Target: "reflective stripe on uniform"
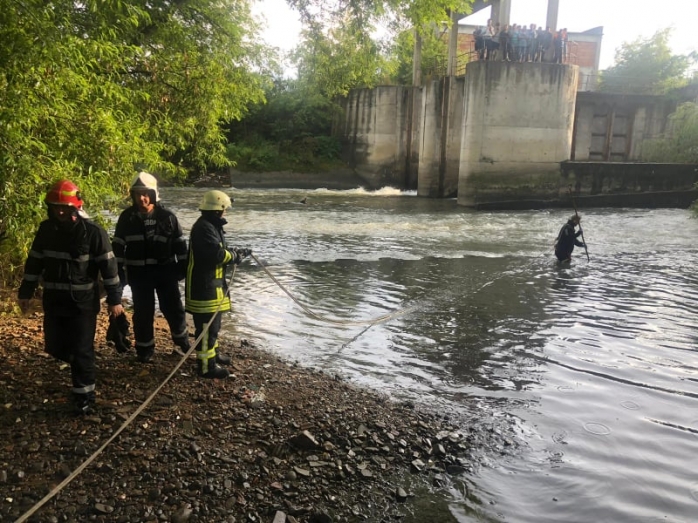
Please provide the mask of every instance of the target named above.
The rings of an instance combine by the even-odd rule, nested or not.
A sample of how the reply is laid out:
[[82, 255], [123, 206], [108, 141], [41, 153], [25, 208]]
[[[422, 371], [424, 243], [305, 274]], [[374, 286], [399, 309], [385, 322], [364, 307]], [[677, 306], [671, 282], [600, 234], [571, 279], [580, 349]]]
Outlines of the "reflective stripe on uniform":
[[168, 263], [175, 262], [175, 256], [171, 256], [164, 260], [160, 261], [152, 258], [148, 258], [144, 260], [124, 259], [123, 264], [127, 266], [135, 266], [158, 265], [163, 265]]
[[65, 283], [61, 283], [49, 282], [45, 281], [43, 285], [44, 289], [57, 290], [64, 290], [85, 291], [90, 290], [94, 288], [94, 283], [81, 284]]
[[44, 250], [44, 256], [50, 258], [62, 259], [73, 260], [80, 262], [86, 262], [90, 260], [90, 255], [88, 254], [81, 255], [77, 257], [73, 257], [70, 253], [66, 252], [48, 250]]
[[95, 384], [91, 384], [93, 385], [89, 385], [82, 387], [74, 387], [72, 388], [72, 392], [76, 394], [86, 394], [95, 390]]
[[109, 251], [93, 259], [98, 262], [111, 259], [115, 257], [113, 251]]

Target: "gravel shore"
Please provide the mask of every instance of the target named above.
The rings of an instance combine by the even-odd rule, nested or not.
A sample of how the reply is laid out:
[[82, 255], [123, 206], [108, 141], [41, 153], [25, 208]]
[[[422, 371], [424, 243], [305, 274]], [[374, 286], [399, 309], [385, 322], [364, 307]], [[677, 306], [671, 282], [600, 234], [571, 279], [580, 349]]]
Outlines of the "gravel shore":
[[[346, 383], [342, 378], [303, 368], [241, 340], [223, 340], [223, 352], [232, 355], [231, 378], [223, 381], [204, 380], [195, 376], [195, 360], [190, 356], [145, 409], [70, 482], [33, 514], [28, 521], [153, 522], [283, 522], [446, 521], [418, 515], [419, 498], [425, 495], [446, 498], [438, 491], [455, 488], [467, 497], [467, 485], [459, 477], [470, 465], [470, 452], [480, 436], [445, 416], [433, 414], [416, 405], [395, 403], [378, 394]], [[175, 353], [163, 318], [156, 319], [157, 352], [153, 364], [138, 364], [133, 351], [121, 355], [105, 343], [106, 313], [100, 315], [96, 344], [98, 376], [96, 413], [83, 418], [71, 414], [69, 367], [43, 353], [41, 311], [22, 317], [4, 311], [0, 335], [2, 401], [0, 421], [0, 521], [16, 521], [102, 447], [156, 389], [183, 358]]]

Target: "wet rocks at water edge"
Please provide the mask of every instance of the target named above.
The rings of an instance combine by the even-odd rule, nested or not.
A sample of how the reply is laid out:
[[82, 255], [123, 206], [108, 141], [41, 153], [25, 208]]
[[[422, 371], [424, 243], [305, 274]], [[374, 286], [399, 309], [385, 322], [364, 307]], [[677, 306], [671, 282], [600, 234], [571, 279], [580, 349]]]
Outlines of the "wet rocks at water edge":
[[[472, 442], [478, 438], [463, 426], [430, 414], [410, 404], [399, 404], [333, 377], [289, 363], [251, 345], [228, 341], [223, 349], [232, 356], [231, 370], [237, 378], [210, 382], [195, 378], [195, 360], [189, 359], [149, 405], [95, 460], [35, 513], [29, 521], [170, 522], [303, 523], [382, 521], [410, 513], [416, 488], [449, 488], [471, 464]], [[132, 353], [120, 354], [105, 344], [106, 321], [101, 316], [96, 346], [98, 371], [96, 412], [90, 417], [75, 417], [71, 413], [68, 391], [70, 371], [43, 353], [40, 335], [40, 314], [25, 318], [9, 318], [0, 329], [0, 351], [6, 364], [0, 372], [3, 398], [0, 422], [0, 521], [15, 521], [97, 451], [166, 377], [180, 360], [173, 353], [165, 323], [156, 325], [157, 351], [152, 366], [139, 364]]]

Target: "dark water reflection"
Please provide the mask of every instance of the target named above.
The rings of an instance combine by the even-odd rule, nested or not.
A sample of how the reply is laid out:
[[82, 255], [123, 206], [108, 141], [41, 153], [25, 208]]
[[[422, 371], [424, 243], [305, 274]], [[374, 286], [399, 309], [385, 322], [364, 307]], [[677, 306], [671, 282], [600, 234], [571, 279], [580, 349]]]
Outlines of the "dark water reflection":
[[[467, 430], [498, 433], [513, 443], [506, 449], [483, 444], [466, 479], [473, 495], [469, 499], [455, 488], [448, 499], [430, 500], [431, 509], [416, 509], [415, 521], [601, 522], [698, 521], [698, 357], [698, 320], [693, 263], [698, 223], [684, 210], [593, 209], [584, 212], [585, 235], [590, 247], [591, 263], [580, 252], [571, 266], [560, 268], [552, 261], [552, 241], [569, 212], [472, 213], [459, 208], [452, 200], [426, 200], [388, 190], [381, 193], [279, 191], [237, 191], [228, 229], [232, 245], [249, 246], [280, 282], [305, 306], [330, 319], [357, 322], [409, 307], [409, 312], [372, 327], [332, 325], [309, 317], [255, 264], [241, 266], [233, 290], [234, 311], [224, 324], [229, 333], [253, 339], [288, 358], [344, 376], [385, 393], [458, 415]], [[198, 214], [194, 209], [203, 190], [163, 190], [165, 202], [176, 210], [188, 229]], [[307, 194], [308, 205], [296, 203]]]

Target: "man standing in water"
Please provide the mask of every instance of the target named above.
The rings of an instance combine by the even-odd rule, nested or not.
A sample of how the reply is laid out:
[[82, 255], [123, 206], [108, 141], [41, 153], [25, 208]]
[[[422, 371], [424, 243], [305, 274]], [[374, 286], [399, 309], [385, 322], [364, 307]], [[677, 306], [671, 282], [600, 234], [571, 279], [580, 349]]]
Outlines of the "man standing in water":
[[[560, 263], [571, 261], [571, 255], [574, 249], [575, 245], [581, 247], [585, 247], [585, 244], [577, 239], [583, 232], [580, 224], [581, 218], [577, 213], [569, 218], [566, 224], [561, 229], [556, 240], [554, 248], [555, 250], [555, 255]], [[576, 226], [579, 226], [579, 231], [575, 231]]]
[[119, 275], [123, 283], [131, 286], [133, 302], [133, 323], [138, 361], [146, 363], [152, 360], [155, 347], [154, 330], [155, 296], [157, 292], [160, 309], [169, 325], [173, 342], [185, 353], [189, 350], [188, 330], [178, 282], [185, 278], [187, 258], [187, 246], [179, 223], [175, 215], [159, 204], [157, 181], [154, 176], [146, 172], [141, 172], [134, 178], [130, 191], [132, 206], [123, 211], [119, 217], [112, 242], [113, 250], [119, 265]]

